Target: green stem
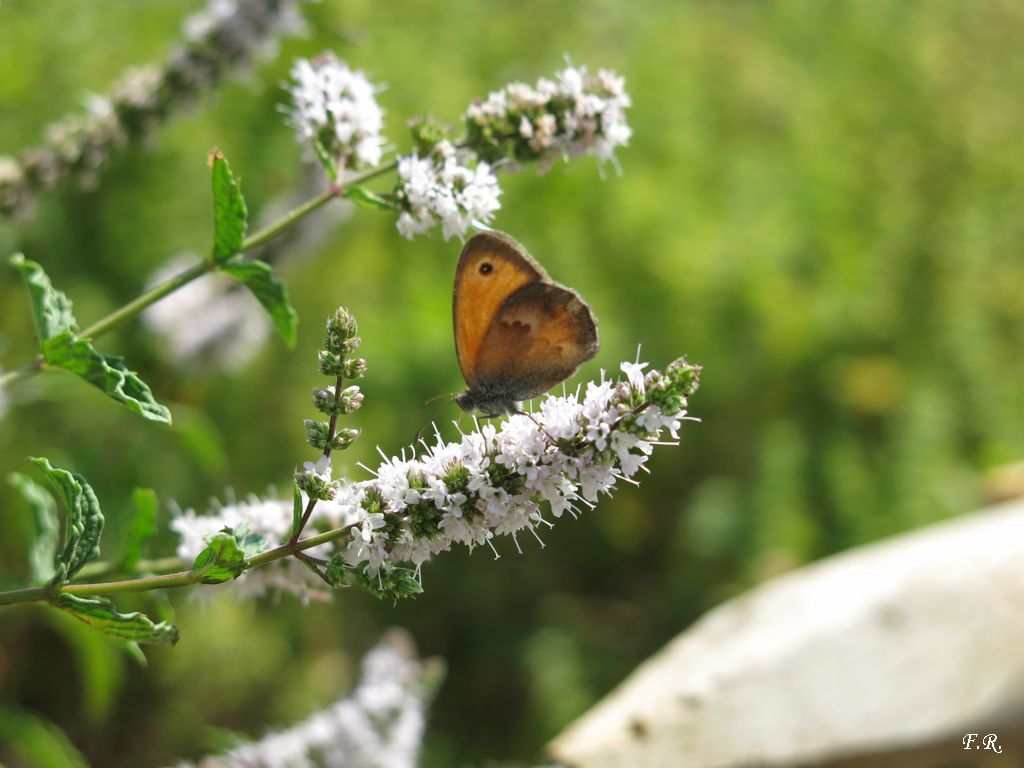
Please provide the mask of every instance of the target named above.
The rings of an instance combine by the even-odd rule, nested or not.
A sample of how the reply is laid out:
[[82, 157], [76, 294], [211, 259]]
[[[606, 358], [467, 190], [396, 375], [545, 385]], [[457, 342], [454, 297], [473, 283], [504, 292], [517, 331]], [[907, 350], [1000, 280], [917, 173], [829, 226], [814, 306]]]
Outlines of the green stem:
[[249, 237], [244, 241], [240, 249], [241, 252], [247, 252], [266, 243], [288, 229], [310, 213], [321, 207], [340, 193], [340, 189], [334, 186], [310, 200], [287, 214], [279, 220], [265, 227]]
[[98, 561], [87, 564], [76, 574], [76, 578], [84, 579], [89, 578], [97, 578], [116, 573], [138, 573], [157, 574], [179, 570], [187, 564], [177, 557], [170, 557], [161, 559], [139, 560], [128, 572], [118, 562]]
[[287, 230], [296, 223], [334, 198], [343, 195], [346, 188], [358, 185], [389, 172], [397, 167], [397, 160], [391, 162], [354, 176], [342, 183], [332, 184], [328, 190], [313, 198], [287, 214], [279, 220], [260, 230], [246, 239], [241, 248], [241, 252], [247, 252], [262, 245]]
[[0, 389], [10, 385], [24, 378], [28, 378], [41, 370], [44, 365], [44, 361], [41, 355], [35, 358], [29, 363], [17, 369], [12, 370], [0, 375]]
[[[49, 601], [57, 594], [63, 593], [80, 596], [108, 595], [138, 592], [191, 585], [199, 582], [201, 575], [190, 570], [120, 581], [64, 585], [60, 587], [38, 586], [0, 592], [0, 605], [39, 601]], [[349, 533], [349, 526], [331, 530], [298, 542], [285, 544], [250, 558], [244, 570], [259, 567], [342, 537]]]
[[81, 338], [94, 339], [117, 327], [133, 317], [150, 305], [199, 277], [214, 269], [215, 265], [209, 260], [204, 260], [165, 282], [147, 291], [132, 301], [93, 324], [78, 334]]
[[108, 595], [146, 591], [155, 589], [187, 586], [198, 582], [200, 577], [192, 571], [183, 571], [174, 573], [121, 581], [71, 585], [65, 585], [54, 592], [80, 596]]

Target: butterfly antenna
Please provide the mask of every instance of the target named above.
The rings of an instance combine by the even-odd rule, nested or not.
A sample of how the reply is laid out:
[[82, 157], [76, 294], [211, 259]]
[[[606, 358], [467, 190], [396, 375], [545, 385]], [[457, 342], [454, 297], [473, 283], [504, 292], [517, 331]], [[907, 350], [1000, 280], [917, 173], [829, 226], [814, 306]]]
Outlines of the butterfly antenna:
[[424, 423], [419, 428], [414, 435], [413, 446], [419, 443], [424, 431], [429, 424], [433, 423], [435, 419], [444, 407], [455, 400], [455, 394], [440, 394], [425, 401], [425, 405], [446, 397], [450, 399], [439, 407], [438, 407]]

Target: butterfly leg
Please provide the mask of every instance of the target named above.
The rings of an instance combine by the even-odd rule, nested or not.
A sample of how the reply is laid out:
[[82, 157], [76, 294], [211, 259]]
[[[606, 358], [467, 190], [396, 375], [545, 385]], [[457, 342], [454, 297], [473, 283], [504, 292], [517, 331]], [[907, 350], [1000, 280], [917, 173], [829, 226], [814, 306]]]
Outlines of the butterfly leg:
[[520, 410], [512, 412], [517, 415], [523, 415], [530, 419], [546, 437], [550, 445], [555, 445], [557, 440], [536, 420], [532, 414], [520, 409]]

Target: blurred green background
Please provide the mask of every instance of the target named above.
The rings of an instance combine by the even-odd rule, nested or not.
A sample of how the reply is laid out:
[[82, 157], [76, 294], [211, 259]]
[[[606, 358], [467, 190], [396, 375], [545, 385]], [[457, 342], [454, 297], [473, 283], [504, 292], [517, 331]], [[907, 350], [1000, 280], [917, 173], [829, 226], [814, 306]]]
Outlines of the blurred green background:
[[[658, 449], [640, 488], [625, 487], [578, 522], [566, 518], [521, 556], [504, 540], [497, 563], [488, 551], [446, 553], [424, 568], [425, 595], [393, 607], [355, 590], [304, 608], [292, 599], [198, 605], [184, 592], [169, 595], [183, 638], [175, 648], [154, 648], [143, 670], [105, 638], [55, 612], [20, 606], [0, 612], [0, 717], [38, 716], [60, 728], [94, 766], [159, 766], [217, 748], [231, 731], [255, 735], [293, 722], [342, 695], [353, 680], [355, 659], [391, 624], [409, 628], [423, 653], [445, 657], [450, 672], [431, 713], [423, 765], [466, 766], [534, 758], [553, 735], [706, 609], [774, 574], [839, 550], [970, 510], [986, 501], [986, 470], [1024, 457], [1024, 141], [1024, 5], [1012, 0], [867, 0], [852, 2], [415, 2], [326, 1], [303, 8], [313, 33], [208, 94], [108, 167], [96, 189], [49, 193], [31, 223], [0, 222], [0, 253], [21, 250], [44, 266], [87, 324], [138, 294], [148, 275], [174, 253], [205, 250], [210, 232], [207, 151], [216, 144], [231, 159], [254, 213], [302, 184], [301, 152], [277, 109], [291, 60], [329, 48], [382, 83], [389, 138], [400, 151], [409, 148], [405, 120], [419, 114], [455, 122], [470, 100], [508, 83], [554, 73], [567, 53], [575, 64], [614, 68], [627, 78], [634, 138], [619, 155], [622, 175], [589, 159], [503, 177], [503, 206], [494, 224], [514, 234], [560, 279], [586, 296], [600, 322], [603, 350], [579, 375], [588, 378], [636, 354], [660, 366], [682, 353], [706, 368], [680, 447]], [[0, 424], [0, 469], [27, 471], [25, 455], [44, 455], [87, 476], [105, 506], [108, 543], [119, 538], [134, 486], [147, 486], [184, 507], [204, 507], [209, 497], [287, 488], [294, 464], [313, 457], [303, 435], [323, 318], [340, 303], [358, 316], [368, 364], [365, 406], [353, 421], [366, 432], [342, 459], [351, 476], [404, 443], [430, 414], [424, 398], [461, 387], [450, 328], [451, 281], [459, 245], [434, 236], [405, 242], [388, 214], [359, 210], [346, 221], [322, 211], [324, 234], [312, 252], [281, 264], [302, 323], [295, 352], [271, 338], [248, 366], [234, 373], [171, 365], [139, 322], [103, 339], [101, 349], [124, 355], [174, 413], [174, 428], [154, 427], [72, 379], [53, 374], [19, 385]], [[0, 154], [38, 143], [46, 124], [81, 106], [85, 92], [103, 92], [128, 66], [163, 60], [197, 2], [10, 0], [0, 5]], [[30, 311], [20, 278], [0, 270], [0, 366], [16, 368], [33, 355]], [[13, 584], [26, 576], [30, 516], [7, 484], [0, 485], [0, 577]], [[165, 531], [153, 553], [173, 554], [174, 537]], [[153, 610], [152, 598], [120, 603]]]

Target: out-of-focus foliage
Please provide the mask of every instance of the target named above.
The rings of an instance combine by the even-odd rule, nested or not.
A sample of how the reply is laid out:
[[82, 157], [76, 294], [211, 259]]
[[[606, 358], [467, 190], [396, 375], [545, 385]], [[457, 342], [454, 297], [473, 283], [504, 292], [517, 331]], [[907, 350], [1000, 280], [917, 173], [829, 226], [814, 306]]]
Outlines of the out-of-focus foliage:
[[[183, 636], [177, 647], [152, 650], [146, 670], [70, 618], [16, 606], [0, 613], [0, 705], [55, 724], [95, 766], [158, 766], [228, 743], [227, 734], [290, 724], [340, 696], [351, 682], [352, 660], [393, 623], [410, 628], [423, 654], [444, 656], [450, 669], [428, 727], [426, 766], [468, 765], [489, 758], [529, 758], [570, 719], [708, 607], [763, 578], [825, 554], [971, 509], [982, 501], [984, 469], [1024, 455], [1024, 142], [1024, 5], [1008, 0], [969, 4], [952, 0], [680, 2], [373, 3], [328, 0], [306, 7], [313, 34], [202, 99], [108, 169], [95, 190], [51, 193], [30, 224], [0, 223], [0, 255], [23, 250], [74, 300], [78, 321], [88, 324], [138, 294], [152, 270], [181, 250], [205, 252], [211, 236], [207, 151], [218, 145], [241, 178], [253, 221], [304, 181], [300, 152], [276, 108], [291, 59], [329, 49], [389, 87], [380, 95], [391, 140], [402, 150], [411, 145], [403, 122], [415, 114], [455, 121], [470, 100], [515, 79], [532, 81], [563, 62], [615, 68], [627, 78], [634, 135], [617, 172], [587, 159], [537, 174], [507, 175], [496, 225], [525, 243], [553, 275], [585, 295], [600, 321], [603, 349], [582, 376], [635, 354], [661, 365], [683, 352], [706, 368], [683, 444], [654, 456], [651, 476], [577, 521], [563, 521], [525, 553], [451, 552], [425, 568], [425, 594], [394, 607], [352, 590], [330, 603], [197, 604], [179, 592], [155, 611], [151, 597], [123, 603], [175, 621]], [[458, 243], [398, 237], [389, 214], [360, 210], [342, 223], [334, 212], [318, 213], [327, 234], [276, 254], [301, 322], [295, 352], [273, 337], [248, 367], [228, 373], [169, 364], [137, 321], [100, 342], [102, 353], [123, 354], [175, 416], [172, 429], [145, 421], [71, 377], [53, 374], [18, 385], [0, 428], [0, 470], [29, 471], [25, 455], [44, 455], [86, 477], [104, 503], [107, 541], [127, 539], [134, 487], [144, 485], [185, 506], [203, 505], [211, 494], [287, 491], [295, 463], [314, 458], [303, 439], [323, 318], [341, 303], [357, 315], [368, 365], [365, 405], [353, 420], [365, 434], [342, 458], [358, 479], [356, 463], [409, 442], [430, 411], [423, 398], [461, 387], [451, 336], [449, 299]], [[173, 44], [181, 17], [199, 3], [56, 0], [0, 3], [0, 153], [35, 143], [44, 127], [135, 64], [161, 59]], [[18, 274], [0, 274], [0, 366], [13, 369], [35, 350], [30, 307]], [[11, 486], [0, 488], [0, 579], [13, 584], [26, 580], [33, 519]], [[38, 749], [68, 750], [46, 725], [34, 727]], [[172, 554], [166, 507], [151, 555]]]

